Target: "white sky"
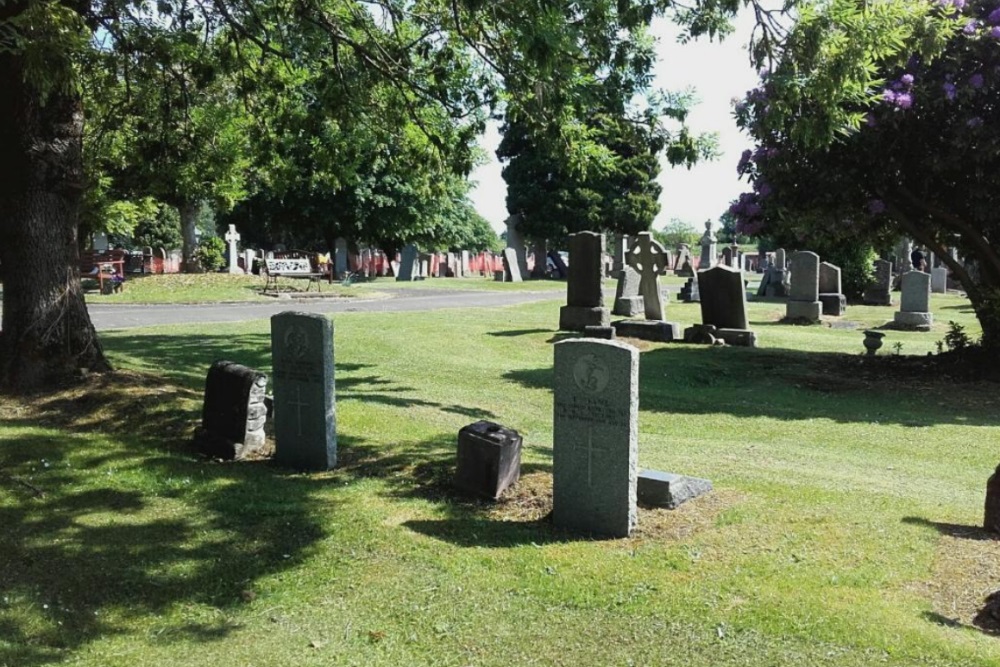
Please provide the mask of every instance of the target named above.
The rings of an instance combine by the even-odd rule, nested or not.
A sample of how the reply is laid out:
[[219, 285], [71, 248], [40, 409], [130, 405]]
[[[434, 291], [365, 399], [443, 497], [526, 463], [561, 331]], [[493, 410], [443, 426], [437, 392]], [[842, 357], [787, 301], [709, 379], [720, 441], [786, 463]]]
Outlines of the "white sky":
[[[673, 217], [690, 223], [698, 230], [706, 219], [716, 220], [727, 208], [730, 201], [750, 187], [737, 179], [736, 166], [743, 150], [752, 146], [749, 138], [740, 133], [732, 116], [732, 98], [742, 96], [756, 85], [757, 77], [748, 60], [746, 46], [753, 23], [752, 15], [744, 11], [737, 22], [736, 32], [721, 43], [701, 40], [682, 45], [676, 42], [676, 29], [669, 21], [658, 19], [653, 26], [653, 33], [659, 40], [654, 87], [678, 91], [690, 87], [695, 89], [699, 103], [689, 113], [688, 125], [695, 132], [718, 132], [721, 156], [714, 161], [701, 163], [691, 169], [669, 167], [664, 159], [659, 181], [663, 188], [660, 200], [661, 210], [653, 226], [660, 229]], [[500, 137], [496, 126], [491, 124], [480, 143], [492, 160], [474, 172], [470, 178], [478, 183], [470, 198], [478, 211], [500, 232], [507, 215], [505, 204], [506, 188], [495, 153]]]

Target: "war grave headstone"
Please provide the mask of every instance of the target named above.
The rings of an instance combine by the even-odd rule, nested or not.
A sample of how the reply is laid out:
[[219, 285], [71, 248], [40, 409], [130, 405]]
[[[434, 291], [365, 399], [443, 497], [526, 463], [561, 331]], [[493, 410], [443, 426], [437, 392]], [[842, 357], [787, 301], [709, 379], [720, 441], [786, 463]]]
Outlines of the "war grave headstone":
[[846, 297], [842, 292], [841, 269], [829, 262], [821, 262], [819, 269], [819, 299], [822, 305], [822, 314], [832, 316], [842, 316], [846, 310]]
[[232, 274], [236, 274], [242, 272], [238, 264], [238, 255], [237, 242], [241, 239], [241, 235], [236, 230], [235, 225], [230, 224], [227, 232], [224, 237], [228, 244], [228, 262], [229, 260], [228, 272]]
[[892, 305], [891, 291], [892, 281], [892, 266], [891, 262], [881, 259], [875, 261], [874, 283], [865, 290], [863, 294], [863, 302], [867, 305]]
[[522, 442], [522, 438], [518, 432], [489, 421], [483, 420], [463, 427], [458, 434], [455, 486], [469, 493], [494, 500], [500, 498], [505, 490], [519, 479]]
[[901, 287], [900, 310], [894, 314], [894, 324], [903, 328], [914, 329], [920, 331], [929, 331], [933, 321], [933, 315], [930, 311], [929, 305], [930, 299], [930, 283], [931, 277], [929, 273], [913, 270], [903, 275], [901, 281]]
[[931, 293], [940, 293], [942, 294], [947, 292], [948, 269], [942, 266], [932, 269], [931, 274]]
[[702, 324], [690, 327], [684, 331], [684, 342], [713, 343], [720, 339], [731, 345], [756, 347], [756, 333], [749, 329], [745, 291], [742, 272], [738, 269], [720, 264], [710, 269], [698, 272]]
[[665, 315], [664, 301], [658, 277], [667, 270], [669, 258], [662, 245], [652, 238], [650, 232], [641, 232], [635, 238], [626, 255], [626, 265], [639, 274], [639, 291], [646, 320], [624, 320], [613, 323], [617, 335], [655, 341], [666, 342], [680, 339], [681, 331], [678, 324], [664, 321]]
[[639, 352], [634, 347], [615, 341], [576, 339], [560, 341], [554, 347], [553, 498], [553, 522], [557, 527], [613, 537], [627, 537], [637, 523], [638, 433], [638, 378]]
[[292, 312], [283, 312], [271, 317], [272, 370], [274, 405], [275, 457], [278, 463], [299, 469], [326, 470], [335, 467], [337, 458], [336, 419], [334, 373], [334, 331], [332, 321], [323, 315]]
[[209, 369], [206, 379], [201, 427], [196, 434], [195, 441], [199, 450], [207, 455], [227, 459], [240, 459], [262, 452], [265, 447], [264, 427], [267, 416], [265, 401], [267, 375], [231, 361], [216, 361]]
[[808, 251], [800, 251], [792, 254], [790, 258], [791, 272], [791, 283], [786, 310], [786, 319], [815, 322], [820, 320], [822, 307], [818, 297], [819, 293], [819, 256], [815, 253]]
[[402, 249], [400, 261], [396, 270], [396, 281], [412, 281], [420, 279], [418, 274], [419, 268], [418, 263], [419, 251], [416, 245], [408, 244]]
[[608, 326], [609, 322], [609, 311], [604, 306], [602, 287], [603, 277], [602, 264], [602, 250], [603, 236], [594, 232], [581, 232], [569, 235], [569, 259], [567, 289], [567, 305], [561, 307], [559, 329], [581, 331], [587, 326], [592, 325]]
[[504, 280], [507, 282], [523, 282], [518, 260], [517, 254], [514, 248], [507, 247], [503, 251]]

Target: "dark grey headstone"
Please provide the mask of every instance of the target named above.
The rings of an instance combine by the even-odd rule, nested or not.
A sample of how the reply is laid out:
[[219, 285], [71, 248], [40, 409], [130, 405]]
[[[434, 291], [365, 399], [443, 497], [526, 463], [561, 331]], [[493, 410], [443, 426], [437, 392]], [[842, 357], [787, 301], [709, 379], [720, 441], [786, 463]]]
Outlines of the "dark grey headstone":
[[657, 342], [670, 342], [680, 340], [681, 332], [679, 324], [675, 323], [656, 320], [621, 320], [613, 323], [612, 327], [615, 329], [617, 336]]
[[611, 314], [629, 317], [644, 313], [643, 299], [639, 294], [640, 282], [641, 278], [638, 272], [628, 265], [624, 265], [617, 272], [618, 279], [614, 307]]
[[846, 299], [845, 295], [838, 293], [820, 293], [819, 296], [820, 303], [822, 304], [822, 314], [830, 316], [844, 316], [846, 309]]
[[285, 312], [271, 317], [271, 337], [274, 392], [275, 460], [284, 465], [301, 469], [326, 470], [336, 466], [336, 429], [334, 379], [334, 341], [332, 321], [323, 315], [291, 312]]
[[819, 294], [838, 294], [842, 293], [841, 276], [841, 269], [829, 262], [821, 262], [819, 269]]
[[875, 261], [874, 266], [875, 279], [873, 284], [866, 289], [863, 295], [863, 300], [865, 304], [872, 305], [891, 305], [892, 266], [891, 262], [880, 259]]
[[267, 415], [265, 401], [267, 378], [264, 374], [239, 364], [228, 361], [216, 361], [209, 369], [206, 380], [202, 420], [202, 426], [196, 438], [199, 449], [206, 454], [227, 459], [240, 459], [262, 450], [265, 444], [264, 427]]
[[1000, 467], [999, 465], [992, 475], [988, 479], [986, 491], [984, 519], [984, 528], [989, 531], [1000, 533]]
[[509, 429], [495, 423], [483, 420], [463, 427], [458, 433], [457, 460], [455, 482], [456, 486], [470, 493], [487, 498], [498, 499], [508, 487], [519, 479], [522, 438], [515, 430]]
[[418, 262], [420, 253], [417, 247], [412, 244], [408, 244], [403, 249], [401, 253], [401, 258], [396, 277], [396, 281], [412, 281], [416, 279], [419, 273]]
[[675, 509], [682, 504], [712, 490], [712, 483], [706, 479], [696, 478], [665, 472], [650, 470], [644, 470], [639, 473], [637, 485], [638, 502], [644, 505], [671, 509]]
[[549, 259], [551, 259], [555, 268], [556, 277], [561, 278], [566, 278], [568, 274], [568, 268], [561, 255], [556, 250], [550, 250], [547, 255]]
[[616, 331], [614, 327], [610, 326], [586, 326], [584, 329], [584, 336], [588, 338], [592, 338], [608, 340], [614, 340], [616, 337]]
[[699, 271], [697, 275], [703, 324], [710, 324], [720, 328], [747, 329], [748, 325], [746, 298], [742, 272], [738, 269], [723, 264], [704, 271]]
[[553, 451], [553, 522], [559, 527], [616, 537], [627, 537], [638, 520], [636, 505], [639, 353], [635, 348], [615, 341], [576, 339], [555, 343]]
[[570, 257], [567, 285], [567, 305], [560, 309], [559, 329], [581, 331], [586, 326], [606, 326], [609, 321], [608, 311], [603, 305], [603, 294], [602, 235], [592, 232], [581, 232], [569, 236]]

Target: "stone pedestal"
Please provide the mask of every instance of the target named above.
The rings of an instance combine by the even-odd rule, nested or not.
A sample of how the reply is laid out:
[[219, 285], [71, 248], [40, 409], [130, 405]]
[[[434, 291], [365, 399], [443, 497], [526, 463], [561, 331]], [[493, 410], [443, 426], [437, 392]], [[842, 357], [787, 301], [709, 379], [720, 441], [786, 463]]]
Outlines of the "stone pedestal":
[[801, 319], [815, 322], [820, 320], [822, 309], [822, 305], [820, 301], [811, 302], [805, 301], [793, 301], [789, 300], [786, 306], [786, 318], [794, 320]]
[[494, 500], [499, 499], [505, 490], [519, 479], [522, 438], [516, 431], [488, 421], [480, 421], [464, 427], [459, 431], [458, 440], [455, 486], [469, 493]]
[[601, 307], [571, 306], [567, 305], [560, 308], [559, 329], [569, 331], [583, 331], [586, 326], [608, 326], [610, 319], [608, 309]]
[[820, 293], [819, 298], [822, 305], [822, 314], [830, 316], [843, 316], [846, 311], [846, 296], [838, 293]]
[[658, 342], [669, 342], [681, 340], [681, 329], [678, 323], [655, 320], [620, 320], [612, 324], [618, 336]]

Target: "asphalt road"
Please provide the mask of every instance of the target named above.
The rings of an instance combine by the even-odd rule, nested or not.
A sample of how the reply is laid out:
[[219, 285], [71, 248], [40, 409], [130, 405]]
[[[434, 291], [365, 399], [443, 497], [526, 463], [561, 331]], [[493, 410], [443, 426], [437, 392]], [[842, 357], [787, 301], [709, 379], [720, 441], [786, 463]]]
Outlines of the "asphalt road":
[[308, 313], [425, 311], [457, 308], [494, 307], [565, 298], [565, 287], [547, 291], [502, 291], [442, 290], [426, 289], [378, 290], [390, 294], [391, 298], [366, 299], [362, 297], [346, 299], [277, 299], [268, 303], [257, 302], [212, 304], [116, 305], [91, 304], [88, 308], [93, 323], [97, 330], [105, 330], [193, 323], [225, 323], [268, 318], [275, 314], [289, 310]]

